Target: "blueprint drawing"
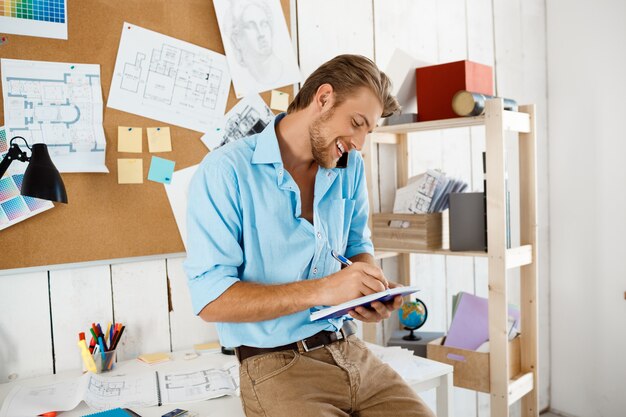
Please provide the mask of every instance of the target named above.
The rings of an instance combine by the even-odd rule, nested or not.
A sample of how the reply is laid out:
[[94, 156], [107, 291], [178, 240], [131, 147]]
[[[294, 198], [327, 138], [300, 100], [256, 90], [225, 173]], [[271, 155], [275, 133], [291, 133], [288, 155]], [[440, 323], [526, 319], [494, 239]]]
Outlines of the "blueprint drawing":
[[231, 80], [225, 56], [201, 47], [148, 30], [128, 23], [124, 23], [107, 105], [109, 107], [201, 132], [205, 132], [213, 122], [224, 114]]
[[1, 67], [5, 122], [7, 139], [17, 136], [23, 136], [29, 144], [38, 143], [45, 143], [56, 168], [61, 172], [108, 172], [105, 163], [105, 153], [106, 141], [102, 125], [103, 115], [103, 104], [100, 80], [100, 65], [1, 59]]
[[259, 95], [255, 93], [247, 96], [240, 101], [225, 115], [201, 137], [202, 142], [212, 151], [228, 143], [236, 140], [256, 133], [260, 133], [270, 123], [274, 116], [271, 110]]

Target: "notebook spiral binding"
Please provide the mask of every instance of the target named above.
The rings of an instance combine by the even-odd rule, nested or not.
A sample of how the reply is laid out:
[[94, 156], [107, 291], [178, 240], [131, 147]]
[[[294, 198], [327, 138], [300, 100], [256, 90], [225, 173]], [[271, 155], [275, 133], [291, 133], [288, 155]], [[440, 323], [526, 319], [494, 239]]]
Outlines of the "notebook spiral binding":
[[162, 406], [161, 392], [160, 389], [159, 376], [158, 371], [155, 371], [156, 379], [157, 394], [158, 406]]

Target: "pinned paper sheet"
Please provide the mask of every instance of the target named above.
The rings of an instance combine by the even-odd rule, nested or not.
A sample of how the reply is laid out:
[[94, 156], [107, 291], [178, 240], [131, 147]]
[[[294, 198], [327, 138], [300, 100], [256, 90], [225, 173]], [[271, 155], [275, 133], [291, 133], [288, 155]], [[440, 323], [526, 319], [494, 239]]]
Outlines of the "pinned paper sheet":
[[175, 161], [173, 161], [153, 156], [152, 159], [148, 176], [148, 180], [161, 183], [170, 184], [173, 174], [175, 165]]
[[155, 128], [147, 128], [148, 144], [149, 152], [153, 153], [158, 152], [172, 152], [170, 129], [169, 127], [157, 127]]
[[136, 184], [143, 183], [143, 159], [118, 159], [118, 184]]
[[187, 206], [189, 185], [193, 176], [198, 168], [198, 164], [175, 172], [173, 175], [173, 179], [171, 184], [165, 184], [164, 187], [172, 209], [180, 234], [182, 241], [186, 248], [187, 236]]
[[142, 128], [134, 127], [130, 127], [118, 126], [118, 152], [142, 153]]
[[289, 94], [287, 93], [276, 90], [272, 90], [271, 95], [270, 108], [276, 110], [283, 111], [287, 111], [289, 104]]

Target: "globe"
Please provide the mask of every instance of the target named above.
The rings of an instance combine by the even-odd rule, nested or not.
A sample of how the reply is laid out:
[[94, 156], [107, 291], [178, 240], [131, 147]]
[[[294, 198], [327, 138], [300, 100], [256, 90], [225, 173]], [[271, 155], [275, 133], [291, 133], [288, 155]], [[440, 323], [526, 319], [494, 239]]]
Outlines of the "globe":
[[405, 302], [398, 311], [399, 319], [400, 323], [404, 326], [406, 330], [410, 330], [410, 334], [403, 337], [404, 340], [421, 340], [420, 336], [414, 334], [414, 332], [425, 324], [428, 314], [426, 306], [421, 300], [417, 299], [415, 301]]

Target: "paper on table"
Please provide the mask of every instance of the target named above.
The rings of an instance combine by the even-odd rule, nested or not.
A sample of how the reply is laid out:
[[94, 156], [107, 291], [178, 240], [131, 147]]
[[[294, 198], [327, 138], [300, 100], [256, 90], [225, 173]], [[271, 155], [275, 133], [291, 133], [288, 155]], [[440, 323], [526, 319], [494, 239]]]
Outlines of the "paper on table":
[[289, 101], [290, 95], [287, 93], [276, 90], [272, 90], [271, 94], [270, 107], [272, 109], [282, 111], [287, 111], [289, 105]]
[[190, 181], [198, 168], [198, 164], [178, 171], [173, 173], [171, 184], [165, 184], [166, 193], [180, 233], [183, 244], [186, 248], [187, 227], [186, 229], [187, 209], [188, 192]]
[[148, 175], [148, 180], [167, 184], [171, 183], [172, 176], [174, 171], [175, 161], [168, 160], [166, 159], [153, 156], [151, 160], [151, 163]]
[[143, 183], [143, 159], [118, 159], [118, 184], [136, 184]]
[[226, 57], [208, 49], [124, 22], [123, 28], [111, 84], [107, 106], [113, 108], [194, 130], [200, 132], [205, 132], [215, 119], [224, 115], [230, 84], [230, 75]]
[[0, 410], [0, 417], [21, 416], [35, 416], [52, 410], [59, 411], [66, 411], [74, 409], [83, 399], [86, 390], [90, 380], [90, 373], [86, 373], [79, 378], [51, 383], [38, 386], [23, 386], [17, 385], [8, 394]]
[[118, 126], [118, 152], [141, 153], [142, 151], [142, 128], [138, 127], [132, 127]]
[[148, 144], [149, 152], [153, 153], [158, 152], [172, 152], [170, 129], [169, 127], [161, 127], [151, 128], [147, 128]]
[[228, 370], [214, 369], [202, 369], [204, 370], [186, 372], [163, 374], [159, 375], [160, 381], [161, 397], [164, 404], [198, 401], [214, 398], [226, 395], [233, 395], [236, 391], [237, 387]]
[[394, 347], [386, 347], [365, 342], [370, 351], [383, 362], [387, 364], [399, 374], [403, 378], [407, 381], [422, 381], [444, 373], [452, 367], [446, 364], [415, 356], [412, 351], [398, 346]]
[[271, 110], [258, 94], [253, 94], [241, 100], [225, 115], [218, 120], [207, 131], [201, 138], [202, 142], [212, 151], [230, 142], [256, 133], [260, 133], [270, 122], [274, 116]]
[[102, 125], [103, 117], [103, 102], [100, 81], [100, 66], [96, 64], [87, 64], [1, 59], [2, 90], [4, 101], [4, 113], [7, 137], [22, 136], [31, 144], [37, 143], [45, 143], [54, 164], [61, 173], [70, 172], [109, 172], [105, 164], [106, 141]]

